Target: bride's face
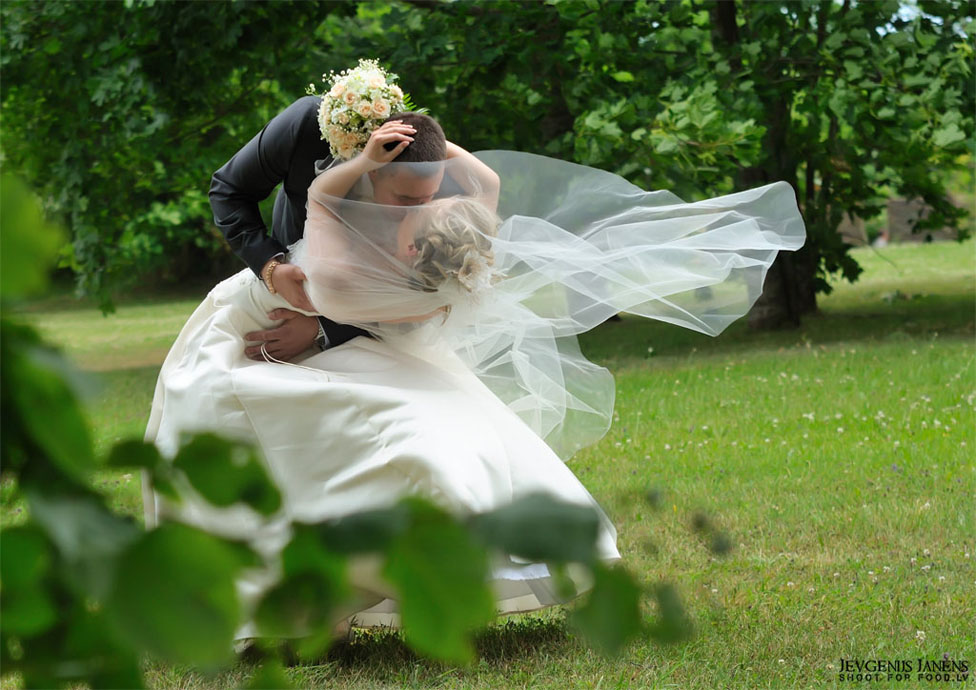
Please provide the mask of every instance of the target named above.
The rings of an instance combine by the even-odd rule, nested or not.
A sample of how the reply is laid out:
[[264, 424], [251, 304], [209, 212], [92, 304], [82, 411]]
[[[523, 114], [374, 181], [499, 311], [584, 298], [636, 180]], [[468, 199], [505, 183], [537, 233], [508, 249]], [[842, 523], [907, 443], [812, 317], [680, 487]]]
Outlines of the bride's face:
[[444, 173], [443, 168], [431, 176], [421, 176], [406, 170], [399, 170], [391, 172], [380, 170], [370, 173], [373, 189], [373, 201], [379, 204], [397, 206], [413, 206], [425, 204], [431, 201], [441, 185]]

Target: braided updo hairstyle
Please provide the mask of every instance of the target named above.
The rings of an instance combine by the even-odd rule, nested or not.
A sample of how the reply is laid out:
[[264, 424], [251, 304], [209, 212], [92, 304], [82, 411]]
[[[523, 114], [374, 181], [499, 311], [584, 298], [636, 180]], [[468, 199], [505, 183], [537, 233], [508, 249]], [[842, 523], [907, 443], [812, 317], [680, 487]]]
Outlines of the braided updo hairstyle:
[[489, 282], [494, 258], [489, 238], [495, 236], [500, 221], [497, 215], [482, 203], [463, 196], [434, 201], [426, 207], [414, 240], [417, 252], [413, 268], [419, 275], [422, 289], [432, 291], [448, 279], [455, 278], [466, 290], [473, 291]]

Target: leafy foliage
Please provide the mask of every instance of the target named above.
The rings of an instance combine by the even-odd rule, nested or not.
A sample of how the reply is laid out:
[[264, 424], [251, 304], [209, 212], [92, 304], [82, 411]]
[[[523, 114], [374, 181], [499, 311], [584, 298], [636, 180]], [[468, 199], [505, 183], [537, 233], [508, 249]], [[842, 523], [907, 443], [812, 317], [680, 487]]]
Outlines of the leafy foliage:
[[310, 22], [313, 15], [305, 6], [287, 3], [249, 6], [241, 3], [195, 4], [144, 1], [100, 5], [12, 0], [3, 4], [0, 43], [4, 121], [2, 148], [9, 162], [43, 195], [47, 209], [62, 218], [71, 230], [72, 242], [62, 255], [62, 264], [75, 270], [82, 292], [100, 296], [107, 307], [110, 291], [145, 277], [148, 270], [165, 270], [176, 277], [205, 266], [197, 257], [226, 253], [213, 229], [206, 191], [210, 174], [230, 156], [228, 141], [244, 143], [290, 98], [307, 79], [295, 62], [318, 55]]
[[835, 232], [843, 213], [876, 217], [890, 193], [921, 198], [933, 209], [921, 225], [961, 227], [963, 211], [945, 200], [946, 173], [971, 163], [973, 150], [973, 5], [965, 0], [922, 1], [908, 8], [896, 0], [862, 3], [810, 0], [789, 3], [568, 1], [547, 3], [360, 0], [355, 3], [184, 3], [141, 1], [101, 4], [3, 2], [0, 35], [4, 155], [70, 226], [73, 240], [61, 260], [76, 271], [82, 292], [99, 295], [108, 307], [111, 291], [152, 269], [174, 277], [202, 271], [227, 253], [212, 227], [205, 191], [210, 174], [323, 72], [352, 66], [361, 57], [375, 57], [401, 75], [404, 87], [466, 148], [512, 148], [569, 159], [618, 172], [644, 188], [669, 188], [686, 197], [709, 196], [782, 178], [794, 184], [811, 235], [807, 249], [785, 260], [790, 288], [781, 296], [794, 313], [811, 310], [829, 272], [855, 279], [859, 270]]

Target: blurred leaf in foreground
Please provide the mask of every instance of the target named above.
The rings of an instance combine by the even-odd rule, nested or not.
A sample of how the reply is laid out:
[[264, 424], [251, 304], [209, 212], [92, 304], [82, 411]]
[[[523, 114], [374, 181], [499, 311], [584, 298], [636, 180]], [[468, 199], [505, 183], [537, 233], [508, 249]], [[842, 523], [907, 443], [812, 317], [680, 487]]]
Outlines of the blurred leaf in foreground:
[[65, 238], [60, 228], [46, 221], [36, 199], [24, 183], [12, 175], [4, 174], [0, 179], [0, 293], [6, 298], [30, 296], [41, 292], [48, 286], [48, 268], [52, 265]]
[[466, 529], [440, 510], [421, 501], [409, 500], [412, 518], [409, 528], [395, 539], [387, 553], [387, 563], [383, 573], [399, 592], [400, 609], [406, 642], [419, 652], [441, 660], [465, 663], [472, 660], [474, 653], [470, 638], [473, 631], [491, 622], [495, 615], [494, 598], [486, 583], [488, 562], [486, 553]]

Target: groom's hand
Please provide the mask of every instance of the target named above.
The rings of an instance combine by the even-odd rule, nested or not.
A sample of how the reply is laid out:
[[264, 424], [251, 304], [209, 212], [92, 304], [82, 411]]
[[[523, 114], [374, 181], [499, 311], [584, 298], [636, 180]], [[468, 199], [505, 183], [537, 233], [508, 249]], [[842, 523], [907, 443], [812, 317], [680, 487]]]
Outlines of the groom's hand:
[[289, 361], [311, 347], [319, 333], [319, 326], [317, 318], [308, 316], [286, 309], [281, 308], [269, 312], [269, 317], [275, 320], [284, 320], [277, 328], [247, 333], [244, 339], [250, 343], [245, 349], [245, 355], [250, 359], [261, 361], [265, 359], [262, 349], [262, 344], [267, 353], [276, 359]]

